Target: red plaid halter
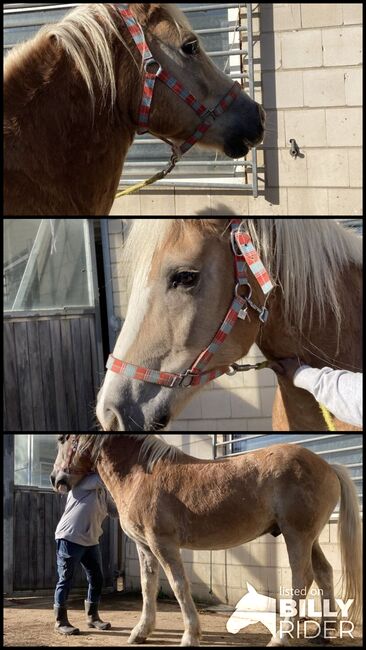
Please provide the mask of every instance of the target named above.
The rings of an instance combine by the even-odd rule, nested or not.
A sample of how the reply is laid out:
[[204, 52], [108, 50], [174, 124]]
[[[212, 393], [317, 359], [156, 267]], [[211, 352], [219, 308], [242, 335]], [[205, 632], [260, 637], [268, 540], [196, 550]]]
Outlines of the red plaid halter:
[[[62, 471], [66, 473], [70, 474], [74, 458], [78, 450], [79, 442], [79, 434], [72, 434], [72, 438], [69, 450], [68, 450], [65, 461], [61, 465], [55, 464], [55, 469], [58, 471]], [[83, 474], [84, 472], [73, 469], [72, 472], [74, 474]]]
[[[235, 297], [222, 325], [211, 343], [200, 355], [189, 370], [179, 374], [156, 371], [124, 362], [110, 355], [107, 364], [107, 369], [115, 373], [132, 379], [155, 384], [170, 388], [181, 388], [202, 386], [226, 374], [235, 374], [235, 366], [208, 371], [204, 371], [231, 333], [238, 320], [247, 320], [249, 307], [258, 313], [260, 322], [266, 324], [269, 313], [266, 306], [257, 306], [252, 299], [252, 289], [247, 276], [247, 265], [260, 285], [264, 295], [268, 296], [273, 288], [272, 282], [252, 243], [249, 235], [240, 231], [241, 220], [237, 219], [231, 221], [231, 244], [235, 260], [236, 282]], [[244, 286], [248, 291], [247, 297], [242, 297], [241, 290]]]
[[[183, 144], [178, 147], [166, 140], [173, 149], [172, 161], [175, 163], [201, 139], [217, 118], [221, 116], [235, 100], [241, 92], [241, 88], [237, 81], [214, 109], [209, 109], [198, 101], [193, 94], [187, 91], [168, 71], [163, 69], [153, 56], [147, 45], [142, 28], [132, 15], [127, 5], [119, 10], [125, 24], [142, 56], [145, 73], [143, 93], [139, 114], [138, 133], [142, 134], [148, 132], [149, 118], [156, 80], [158, 79], [166, 85], [179, 97], [192, 108], [202, 120], [194, 132]], [[155, 73], [150, 71], [153, 65], [159, 66]]]

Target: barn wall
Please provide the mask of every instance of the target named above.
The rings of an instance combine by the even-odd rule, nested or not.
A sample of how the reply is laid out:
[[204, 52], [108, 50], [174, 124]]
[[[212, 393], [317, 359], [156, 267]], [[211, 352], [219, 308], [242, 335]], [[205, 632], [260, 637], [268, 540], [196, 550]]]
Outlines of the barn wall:
[[96, 344], [96, 317], [94, 313], [73, 316], [54, 315], [48, 317], [36, 314], [26, 317], [7, 315], [4, 325], [4, 353], [6, 373], [5, 392], [5, 408], [4, 429], [11, 431], [90, 431], [95, 430], [95, 420], [93, 412], [99, 380]]
[[[241, 191], [214, 190], [203, 186], [203, 190], [165, 189], [154, 189], [116, 200], [111, 214], [122, 215], [212, 216], [238, 214], [243, 216], [272, 215], [299, 215], [318, 216], [361, 215], [362, 135], [362, 56], [361, 52], [362, 30], [362, 3], [326, 3], [320, 4], [286, 3], [262, 3], [255, 24], [256, 99], [262, 102], [267, 112], [268, 133], [264, 145], [264, 151], [259, 151], [260, 198], [255, 200]], [[296, 160], [290, 156], [289, 138], [295, 138], [302, 153]]]
[[[183, 557], [188, 576], [191, 583], [194, 598], [207, 603], [219, 601], [235, 606], [247, 592], [247, 581], [261, 593], [273, 597], [278, 597], [279, 587], [291, 588], [291, 575], [287, 551], [283, 536], [274, 539], [270, 534], [252, 542], [227, 551], [197, 551], [183, 550]], [[336, 590], [336, 597], [341, 597], [341, 563], [340, 550], [337, 541], [338, 521], [331, 521], [325, 528], [320, 537], [322, 548], [334, 571], [334, 579]], [[179, 435], [165, 434], [163, 437], [173, 444], [181, 448], [187, 453], [203, 458], [213, 459], [213, 436], [200, 434]], [[140, 576], [138, 559], [135, 544], [128, 539], [127, 546], [126, 575], [126, 589], [140, 590]], [[165, 575], [161, 573], [162, 592], [169, 596], [174, 596]]]
[[[263, 370], [259, 372], [254, 371], [239, 374], [234, 377], [224, 377], [206, 387], [187, 407], [173, 424], [171, 430], [176, 431], [266, 431], [272, 431], [272, 411], [277, 379], [271, 370]], [[109, 219], [109, 228], [110, 250], [111, 256], [114, 312], [123, 321], [126, 315], [128, 298], [127, 291], [126, 270], [120, 262], [123, 242], [123, 221], [119, 219]], [[258, 348], [254, 346], [244, 363], [256, 363], [264, 359]]]

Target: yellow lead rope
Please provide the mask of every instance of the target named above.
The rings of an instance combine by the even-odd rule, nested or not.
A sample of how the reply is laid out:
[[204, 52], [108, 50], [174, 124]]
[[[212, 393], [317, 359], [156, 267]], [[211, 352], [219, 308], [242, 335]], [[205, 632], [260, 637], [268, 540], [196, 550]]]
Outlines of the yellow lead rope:
[[319, 405], [324, 419], [328, 429], [328, 431], [337, 431], [336, 427], [335, 426], [333, 418], [331, 414], [327, 408], [323, 405]]
[[131, 195], [146, 187], [155, 183], [160, 180], [164, 179], [174, 168], [179, 158], [175, 151], [167, 167], [150, 178], [131, 187], [117, 192], [115, 197], [116, 199], [125, 196]]

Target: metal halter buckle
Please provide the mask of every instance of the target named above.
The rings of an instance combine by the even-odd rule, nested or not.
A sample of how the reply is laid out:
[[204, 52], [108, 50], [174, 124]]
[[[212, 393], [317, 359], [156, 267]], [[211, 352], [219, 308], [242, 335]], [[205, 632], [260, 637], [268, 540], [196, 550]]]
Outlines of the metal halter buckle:
[[189, 371], [187, 371], [187, 372], [181, 375], [177, 375], [172, 381], [171, 388], [188, 388], [192, 387], [192, 384], [195, 376], [197, 376], [196, 374]]

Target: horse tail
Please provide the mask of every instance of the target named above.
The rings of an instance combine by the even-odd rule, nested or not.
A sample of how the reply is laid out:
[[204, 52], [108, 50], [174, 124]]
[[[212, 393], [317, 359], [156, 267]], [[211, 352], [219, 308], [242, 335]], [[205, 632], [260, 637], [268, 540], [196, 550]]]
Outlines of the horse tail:
[[332, 465], [332, 468], [335, 472], [339, 480], [341, 488], [341, 499], [339, 523], [338, 535], [341, 548], [342, 568], [342, 584], [343, 600], [353, 599], [354, 601], [350, 611], [350, 620], [357, 624], [361, 617], [362, 589], [362, 552], [361, 525], [358, 499], [356, 489], [347, 469], [339, 465]]

